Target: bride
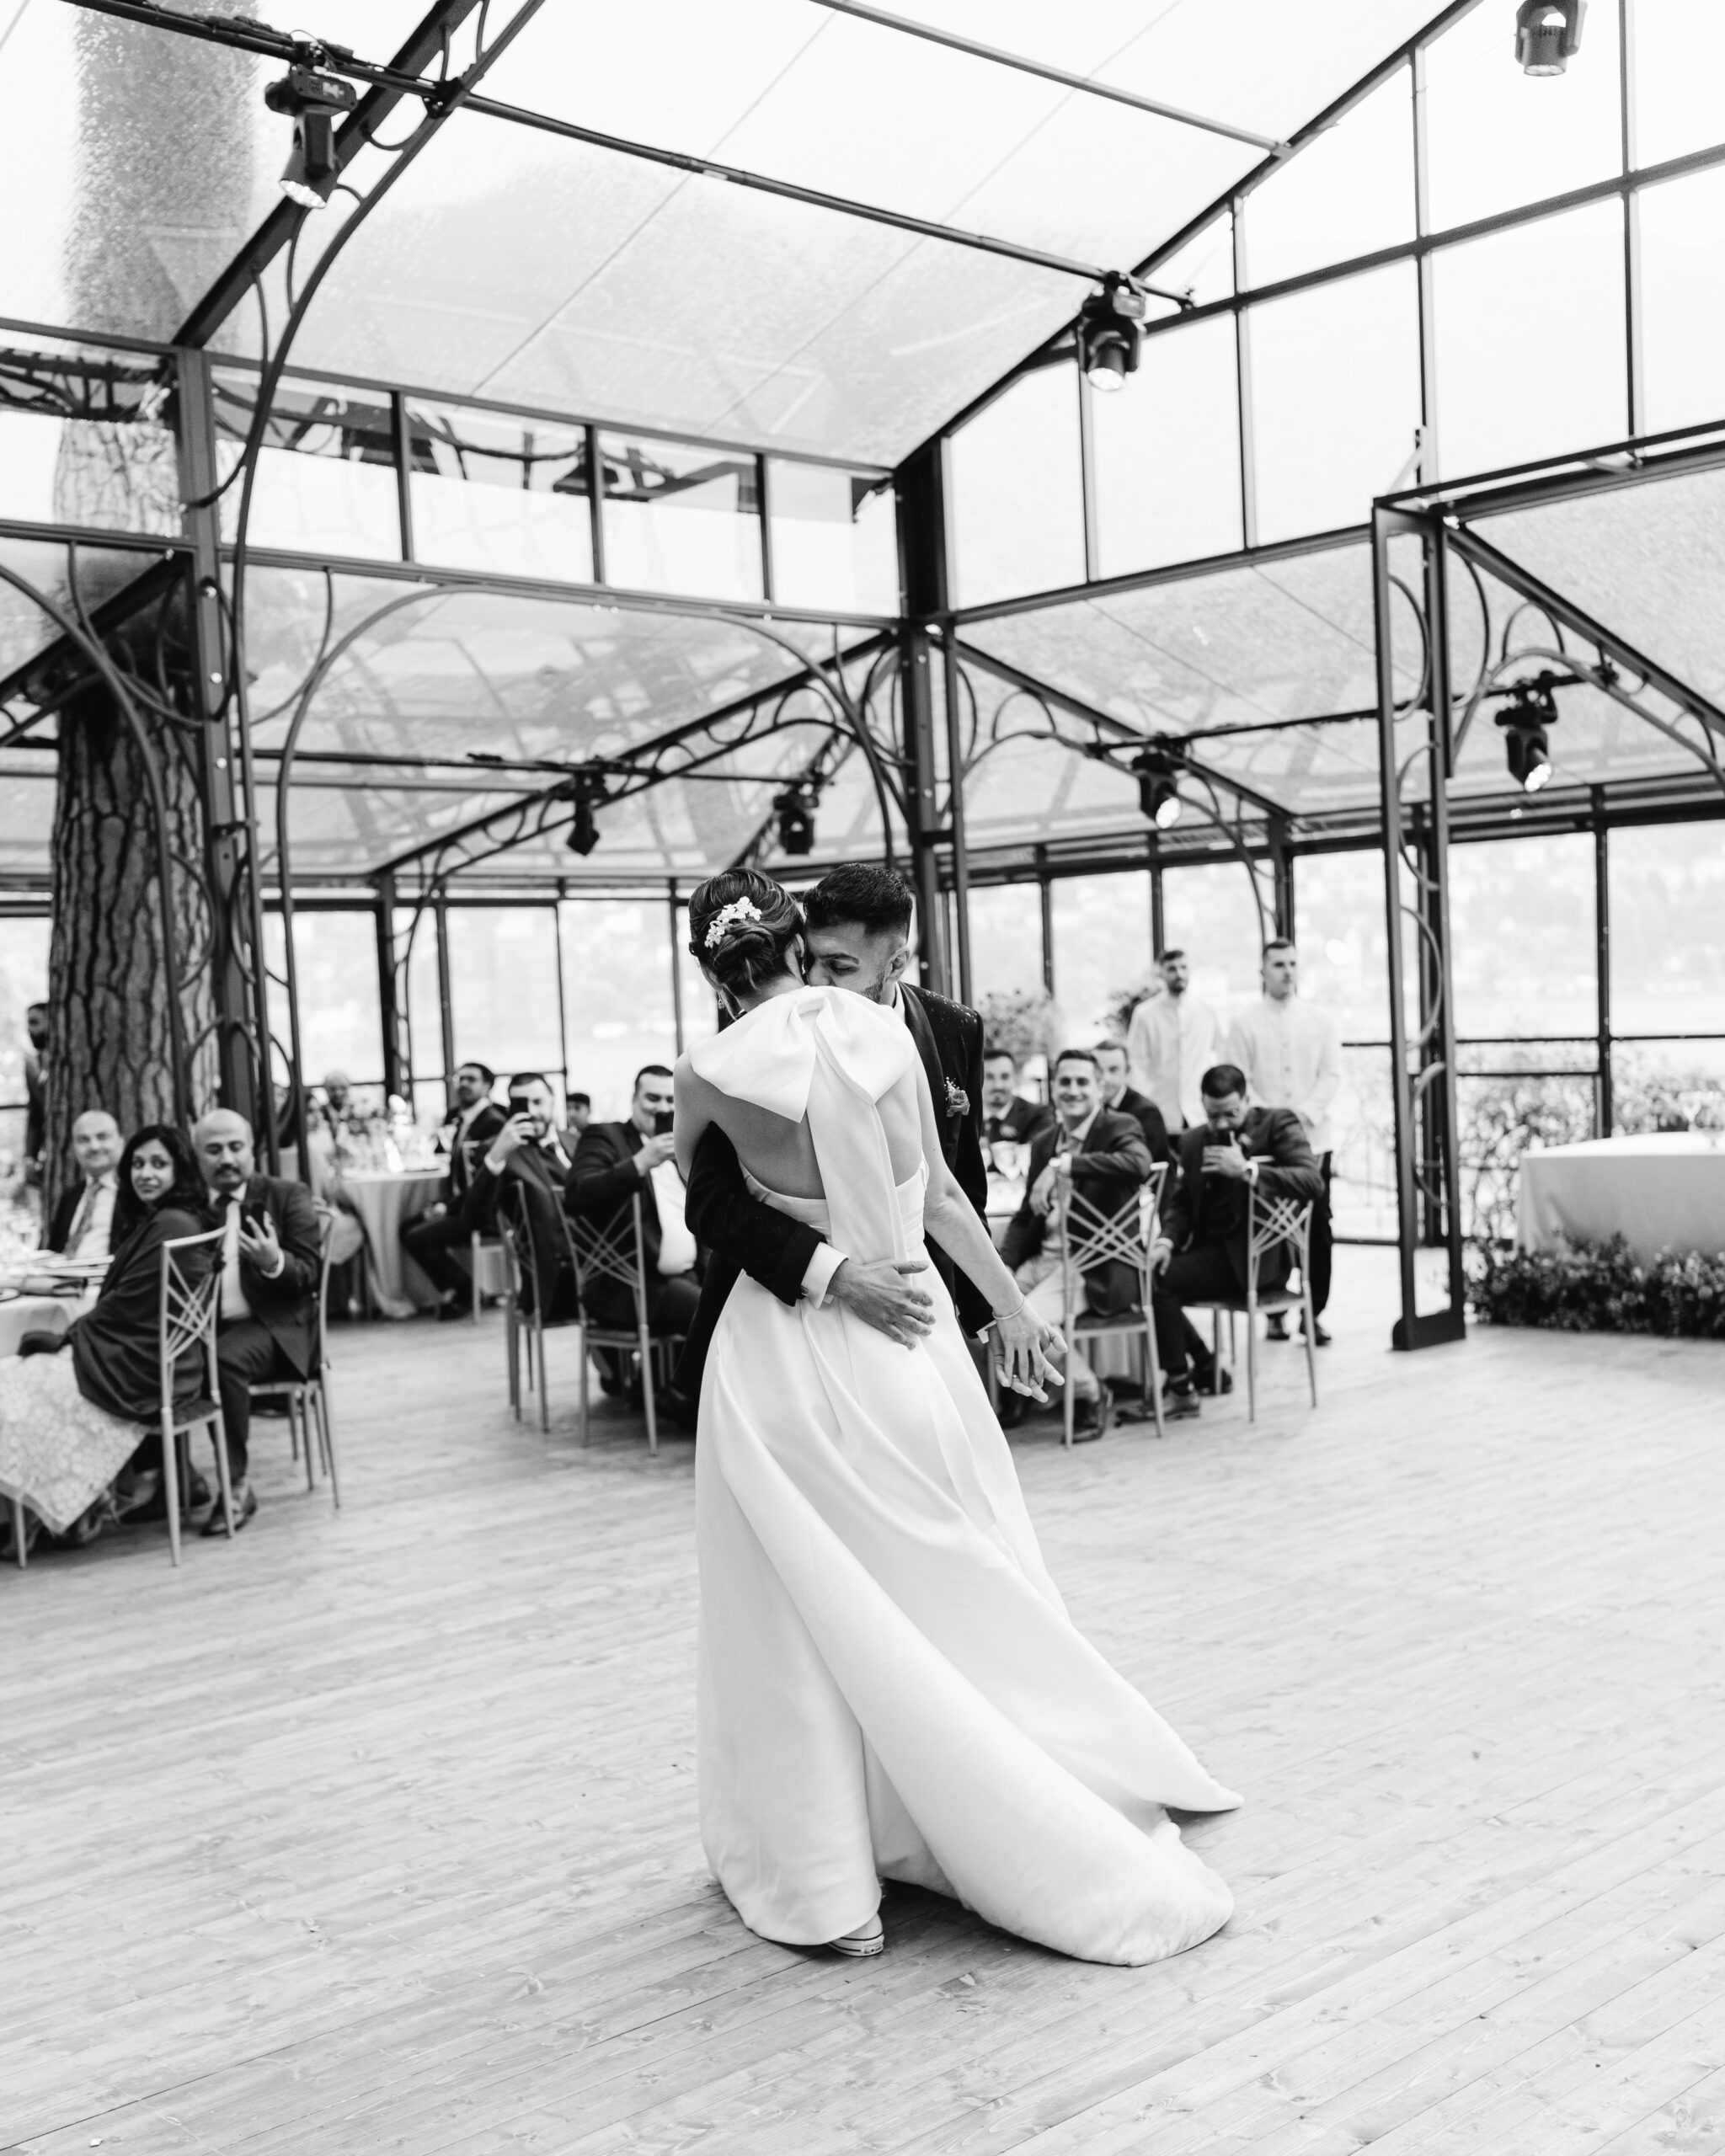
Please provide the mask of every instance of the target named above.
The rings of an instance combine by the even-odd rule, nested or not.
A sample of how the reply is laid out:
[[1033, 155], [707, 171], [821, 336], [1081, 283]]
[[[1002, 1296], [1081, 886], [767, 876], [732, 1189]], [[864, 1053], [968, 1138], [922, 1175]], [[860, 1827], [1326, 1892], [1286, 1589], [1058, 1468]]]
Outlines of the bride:
[[[1208, 1812], [1238, 1803], [1073, 1626], [1042, 1561], [1007, 1445], [937, 1274], [921, 1274], [937, 1306], [933, 1331], [906, 1348], [830, 1303], [787, 1305], [745, 1277], [733, 1289], [715, 1332], [701, 1390], [696, 1478], [701, 1598], [697, 1709], [701, 1826], [713, 1872], [746, 1924], [766, 1938], [865, 1955], [881, 1951], [880, 1880], [890, 1878], [953, 1897], [1002, 1929], [1087, 1961], [1140, 1965], [1178, 1952], [1212, 1935], [1231, 1914], [1229, 1890], [1183, 1843], [1163, 1806]], [[1006, 1381], [1040, 1398], [1046, 1329], [1033, 1316], [944, 1161], [927, 1078], [902, 1017], [857, 995], [804, 983], [800, 911], [781, 887], [760, 873], [734, 870], [702, 883], [691, 900], [691, 951], [737, 1022], [678, 1063], [676, 1145], [685, 1175], [710, 1121], [732, 1140], [753, 1193], [861, 1259], [916, 1257], [926, 1230], [991, 1298]]]

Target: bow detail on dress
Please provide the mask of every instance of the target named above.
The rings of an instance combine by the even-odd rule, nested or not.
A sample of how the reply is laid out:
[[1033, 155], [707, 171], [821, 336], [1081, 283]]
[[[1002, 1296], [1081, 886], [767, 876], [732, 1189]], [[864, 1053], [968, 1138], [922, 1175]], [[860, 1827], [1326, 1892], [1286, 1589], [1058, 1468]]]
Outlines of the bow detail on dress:
[[692, 1049], [690, 1060], [697, 1075], [732, 1098], [746, 1101], [794, 1122], [805, 1116], [819, 1043], [824, 1041], [830, 1059], [876, 1102], [911, 1066], [916, 1050], [900, 1015], [848, 991], [817, 986], [768, 998], [727, 1029]]

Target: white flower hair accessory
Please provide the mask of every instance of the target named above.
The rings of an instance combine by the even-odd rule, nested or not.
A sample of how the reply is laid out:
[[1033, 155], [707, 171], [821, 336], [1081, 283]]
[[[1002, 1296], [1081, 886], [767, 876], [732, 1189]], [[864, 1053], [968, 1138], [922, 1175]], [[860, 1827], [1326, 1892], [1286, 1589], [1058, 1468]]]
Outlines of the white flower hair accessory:
[[763, 917], [759, 908], [748, 897], [741, 897], [722, 908], [713, 918], [704, 939], [705, 948], [712, 949], [723, 942], [729, 928], [738, 923], [747, 921], [760, 921]]

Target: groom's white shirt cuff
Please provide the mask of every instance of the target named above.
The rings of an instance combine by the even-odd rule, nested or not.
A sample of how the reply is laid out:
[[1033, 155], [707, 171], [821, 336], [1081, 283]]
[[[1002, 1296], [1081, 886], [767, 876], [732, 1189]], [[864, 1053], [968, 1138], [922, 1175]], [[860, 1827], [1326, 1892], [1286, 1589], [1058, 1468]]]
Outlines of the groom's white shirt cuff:
[[829, 1243], [821, 1242], [812, 1255], [801, 1283], [801, 1295], [817, 1309], [823, 1306], [833, 1278], [846, 1256]]

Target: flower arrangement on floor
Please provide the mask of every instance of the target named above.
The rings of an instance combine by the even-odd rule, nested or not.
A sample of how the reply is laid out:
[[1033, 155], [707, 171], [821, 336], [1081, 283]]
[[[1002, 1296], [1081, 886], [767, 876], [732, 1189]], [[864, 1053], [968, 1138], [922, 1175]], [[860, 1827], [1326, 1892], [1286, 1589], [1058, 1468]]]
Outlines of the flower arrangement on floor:
[[1619, 1235], [1603, 1244], [1567, 1241], [1550, 1251], [1509, 1251], [1477, 1243], [1472, 1246], [1468, 1299], [1477, 1316], [1487, 1323], [1572, 1331], [1610, 1331], [1680, 1337], [1725, 1339], [1725, 1253], [1661, 1251], [1645, 1267]]

